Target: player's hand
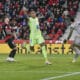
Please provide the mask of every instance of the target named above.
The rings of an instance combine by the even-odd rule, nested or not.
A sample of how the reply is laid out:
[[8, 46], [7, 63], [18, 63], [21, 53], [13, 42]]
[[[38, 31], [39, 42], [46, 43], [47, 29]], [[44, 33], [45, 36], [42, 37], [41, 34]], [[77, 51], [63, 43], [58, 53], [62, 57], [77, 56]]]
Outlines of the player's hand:
[[63, 42], [63, 43], [67, 43], [67, 42], [66, 38]]

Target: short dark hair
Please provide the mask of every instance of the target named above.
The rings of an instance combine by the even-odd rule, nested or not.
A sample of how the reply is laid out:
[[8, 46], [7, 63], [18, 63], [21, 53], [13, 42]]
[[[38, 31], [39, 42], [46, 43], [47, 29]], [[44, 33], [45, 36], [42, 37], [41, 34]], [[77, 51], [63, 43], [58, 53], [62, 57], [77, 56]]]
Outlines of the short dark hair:
[[73, 22], [75, 21], [74, 18], [71, 18], [70, 21]]
[[36, 10], [32, 9], [28, 10], [31, 12], [33, 11], [36, 12]]

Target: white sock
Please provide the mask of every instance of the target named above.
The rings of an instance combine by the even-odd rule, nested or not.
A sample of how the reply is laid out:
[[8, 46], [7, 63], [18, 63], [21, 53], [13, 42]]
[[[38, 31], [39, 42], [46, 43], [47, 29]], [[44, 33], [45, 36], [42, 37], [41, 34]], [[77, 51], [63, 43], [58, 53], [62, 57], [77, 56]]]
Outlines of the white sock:
[[73, 48], [76, 54], [80, 54], [80, 50], [76, 47]]
[[74, 47], [75, 55], [73, 59], [76, 60], [80, 54], [80, 50], [76, 47]]

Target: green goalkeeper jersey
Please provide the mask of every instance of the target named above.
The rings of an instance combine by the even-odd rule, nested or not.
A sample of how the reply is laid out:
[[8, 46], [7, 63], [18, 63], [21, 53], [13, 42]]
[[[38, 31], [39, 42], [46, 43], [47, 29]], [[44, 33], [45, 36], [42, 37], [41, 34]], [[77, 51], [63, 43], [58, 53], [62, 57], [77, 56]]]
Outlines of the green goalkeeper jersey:
[[37, 17], [34, 18], [30, 17], [29, 20], [30, 33], [30, 35], [32, 35], [36, 36], [37, 33], [37, 35], [41, 34], [40, 27], [39, 26], [39, 22]]
[[35, 18], [30, 17], [29, 20], [30, 33], [30, 45], [33, 46], [36, 44], [40, 44], [44, 42], [44, 38], [43, 37], [40, 30], [38, 18], [37, 17]]

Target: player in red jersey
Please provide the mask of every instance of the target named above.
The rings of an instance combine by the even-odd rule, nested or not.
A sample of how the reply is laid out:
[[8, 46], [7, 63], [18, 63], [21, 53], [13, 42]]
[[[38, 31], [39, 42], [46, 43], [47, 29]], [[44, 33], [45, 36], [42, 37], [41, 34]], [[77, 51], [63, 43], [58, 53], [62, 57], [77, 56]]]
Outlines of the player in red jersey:
[[4, 20], [3, 29], [5, 36], [5, 41], [12, 50], [10, 53], [8, 59], [7, 57], [7, 61], [13, 62], [14, 60], [15, 62], [14, 57], [15, 55], [17, 50], [16, 45], [14, 42], [14, 39], [17, 39], [16, 33], [15, 32], [12, 27], [11, 27], [9, 22], [10, 22], [9, 18], [6, 16]]

